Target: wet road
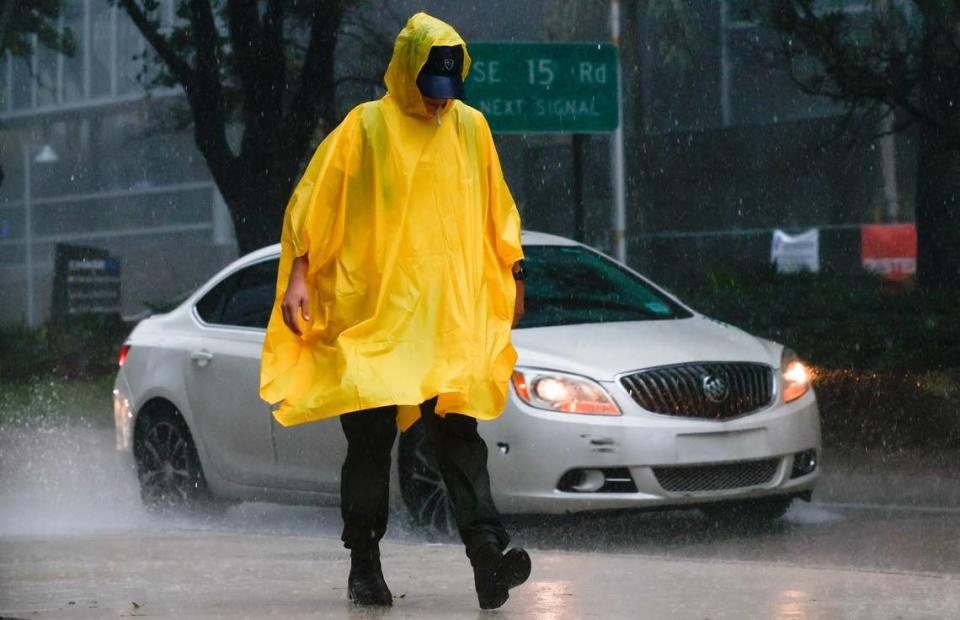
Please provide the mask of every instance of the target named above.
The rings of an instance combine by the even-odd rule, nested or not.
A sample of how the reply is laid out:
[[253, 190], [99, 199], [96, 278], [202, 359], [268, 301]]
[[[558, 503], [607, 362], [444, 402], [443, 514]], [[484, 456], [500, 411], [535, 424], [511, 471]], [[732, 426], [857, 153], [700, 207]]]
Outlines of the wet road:
[[[385, 575], [396, 597], [394, 608], [388, 612], [357, 610], [346, 600], [345, 577], [349, 563], [335, 536], [254, 533], [229, 529], [159, 529], [149, 532], [84, 534], [48, 537], [6, 537], [0, 540], [0, 615], [17, 618], [476, 618], [485, 615], [477, 610], [470, 571], [458, 546], [415, 542], [386, 542], [382, 549]], [[717, 549], [705, 541], [695, 546], [676, 545], [666, 554], [651, 554], [640, 545], [614, 553], [543, 550], [538, 544], [532, 553], [535, 563], [531, 581], [516, 590], [498, 616], [504, 618], [575, 619], [575, 618], [782, 619], [960, 618], [960, 578], [955, 571], [922, 572], [892, 568], [894, 556], [905, 550], [894, 534], [884, 544], [892, 558], [875, 568], [854, 553], [851, 560], [838, 562], [831, 552], [819, 562], [780, 554], [797, 537], [794, 527], [818, 529], [818, 525], [790, 526], [788, 531], [763, 539], [725, 540]], [[815, 530], [801, 537], [822, 550], [832, 537], [822, 537]], [[869, 546], [880, 541], [859, 539], [846, 544]], [[868, 519], [850, 518], [848, 532]], [[591, 537], [603, 540], [603, 530], [597, 526]], [[762, 551], [743, 552], [744, 547], [759, 547]], [[743, 561], [738, 556], [765, 556]], [[523, 538], [529, 530], [521, 528], [517, 532]]]
[[[458, 545], [432, 543], [394, 518], [383, 549], [385, 574], [397, 598], [395, 608], [385, 613], [354, 609], [347, 601], [344, 586], [349, 561], [337, 538], [340, 526], [337, 510], [257, 504], [239, 504], [217, 521], [159, 519], [141, 509], [134, 481], [110, 446], [110, 435], [100, 428], [4, 430], [0, 448], [0, 616], [19, 618], [87, 618], [145, 616], [156, 618], [273, 617], [357, 618], [378, 617], [478, 618], [469, 567]], [[498, 616], [557, 620], [569, 618], [791, 618], [960, 618], [960, 513], [939, 495], [924, 507], [858, 507], [800, 503], [776, 526], [757, 529], [718, 528], [694, 512], [594, 515], [557, 518], [515, 518], [508, 521], [516, 543], [530, 548], [536, 565], [530, 582], [516, 591]], [[946, 489], [954, 479], [927, 473]], [[883, 487], [885, 478], [875, 475], [871, 487]]]

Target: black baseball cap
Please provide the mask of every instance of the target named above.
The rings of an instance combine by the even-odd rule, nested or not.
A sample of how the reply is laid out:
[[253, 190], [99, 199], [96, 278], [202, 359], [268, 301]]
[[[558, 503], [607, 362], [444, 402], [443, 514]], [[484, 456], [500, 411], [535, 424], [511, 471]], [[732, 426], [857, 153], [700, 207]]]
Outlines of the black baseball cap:
[[429, 55], [417, 78], [416, 83], [421, 93], [425, 96], [433, 98], [454, 99], [464, 99], [464, 87], [462, 79], [463, 57], [463, 48], [459, 45], [451, 46], [432, 46]]

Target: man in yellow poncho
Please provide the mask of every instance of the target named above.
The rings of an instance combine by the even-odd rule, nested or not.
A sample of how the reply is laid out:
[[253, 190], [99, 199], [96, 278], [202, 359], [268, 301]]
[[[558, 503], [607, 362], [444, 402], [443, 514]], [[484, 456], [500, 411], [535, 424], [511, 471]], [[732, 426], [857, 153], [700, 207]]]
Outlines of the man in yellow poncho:
[[465, 42], [449, 24], [418, 12], [398, 35], [385, 78], [387, 95], [355, 107], [318, 147], [287, 205], [283, 222], [276, 302], [267, 329], [262, 355], [260, 394], [269, 404], [281, 403], [273, 415], [285, 427], [339, 415], [348, 445], [341, 481], [342, 541], [352, 552], [347, 594], [358, 604], [392, 605], [379, 563], [379, 544], [387, 525], [391, 449], [399, 426], [404, 431], [420, 416], [455, 509], [459, 531], [474, 570], [479, 606], [498, 608], [530, 573], [530, 557], [520, 548], [503, 553], [509, 541], [492, 500], [486, 462], [487, 448], [477, 431], [477, 419], [495, 419], [502, 412], [516, 355], [509, 332], [524, 310], [519, 214], [504, 180], [489, 126], [481, 113], [460, 101], [470, 61]]

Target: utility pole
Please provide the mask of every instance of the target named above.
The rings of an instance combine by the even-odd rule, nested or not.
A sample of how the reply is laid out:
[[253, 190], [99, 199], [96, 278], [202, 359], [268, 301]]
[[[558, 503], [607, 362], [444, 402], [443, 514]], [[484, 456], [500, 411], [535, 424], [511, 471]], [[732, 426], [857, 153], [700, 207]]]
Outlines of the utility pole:
[[[882, 136], [880, 140], [882, 169], [884, 182], [884, 199], [886, 210], [886, 221], [892, 223], [900, 221], [899, 194], [897, 183], [896, 138], [894, 134], [894, 120], [895, 112], [894, 108], [889, 108], [881, 123]], [[890, 19], [890, 0], [874, 0], [874, 10], [881, 15], [884, 20]], [[895, 44], [891, 43], [891, 47]]]
[[26, 279], [26, 320], [28, 328], [33, 328], [35, 324], [34, 290], [32, 222], [32, 198], [31, 191], [32, 187], [30, 154], [30, 144], [26, 139], [22, 145], [24, 184], [24, 227], [23, 240], [25, 257]]
[[729, 15], [728, 0], [720, 0], [719, 4], [720, 18], [720, 98], [722, 126], [728, 128], [731, 124], [732, 114], [730, 94], [731, 70], [731, 64], [729, 54], [728, 37]]
[[610, 35], [612, 44], [616, 47], [618, 52], [617, 65], [617, 91], [618, 125], [611, 137], [610, 151], [613, 205], [612, 214], [612, 248], [614, 258], [623, 263], [627, 262], [625, 200], [624, 144], [623, 135], [622, 76], [620, 50], [620, 0], [611, 0], [609, 13], [610, 17]]

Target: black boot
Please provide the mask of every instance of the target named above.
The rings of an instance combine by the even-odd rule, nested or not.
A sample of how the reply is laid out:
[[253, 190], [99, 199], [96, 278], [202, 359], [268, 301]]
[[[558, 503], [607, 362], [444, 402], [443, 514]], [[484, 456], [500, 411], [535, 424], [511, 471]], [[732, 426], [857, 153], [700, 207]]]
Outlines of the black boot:
[[392, 606], [392, 595], [385, 582], [382, 572], [378, 550], [368, 551], [351, 550], [351, 567], [348, 579], [348, 596], [356, 605]]
[[480, 609], [494, 609], [503, 605], [509, 597], [509, 589], [524, 583], [529, 577], [531, 570], [531, 560], [526, 551], [520, 548], [511, 549], [505, 554], [501, 554], [498, 547], [491, 543], [481, 547], [471, 559], [474, 569], [475, 583]]

